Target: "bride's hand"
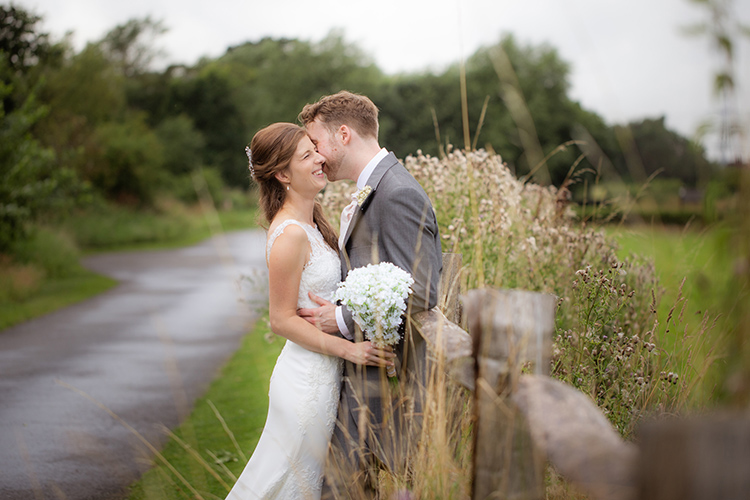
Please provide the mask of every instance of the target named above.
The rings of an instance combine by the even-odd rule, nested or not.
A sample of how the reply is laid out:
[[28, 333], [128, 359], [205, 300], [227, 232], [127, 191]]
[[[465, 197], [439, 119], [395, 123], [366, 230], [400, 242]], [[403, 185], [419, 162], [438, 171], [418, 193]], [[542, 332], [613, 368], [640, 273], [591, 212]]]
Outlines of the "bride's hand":
[[370, 341], [364, 341], [366, 342], [351, 343], [351, 348], [347, 356], [347, 360], [359, 365], [378, 366], [394, 366], [393, 360], [396, 356], [390, 346], [380, 349], [374, 347]]

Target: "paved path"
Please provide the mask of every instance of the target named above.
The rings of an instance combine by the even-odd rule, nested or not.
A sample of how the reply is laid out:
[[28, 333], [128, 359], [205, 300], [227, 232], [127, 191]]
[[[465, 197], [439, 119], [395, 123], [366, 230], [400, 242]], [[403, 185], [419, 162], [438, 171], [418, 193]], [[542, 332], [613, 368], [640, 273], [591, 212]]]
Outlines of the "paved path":
[[233, 354], [254, 318], [249, 306], [238, 299], [252, 293], [256, 301], [267, 294], [264, 289], [240, 292], [237, 281], [241, 274], [260, 273], [263, 284], [265, 234], [259, 230], [225, 234], [193, 247], [177, 250], [102, 254], [85, 259], [86, 267], [119, 280], [120, 284], [104, 294], [65, 309], [0, 332], [0, 500], [63, 498], [70, 500], [122, 498], [127, 486], [148, 468], [149, 454], [133, 433], [94, 402], [70, 387], [95, 398], [159, 448], [165, 440], [162, 424], [172, 428], [188, 414], [195, 399], [201, 395], [224, 362]]

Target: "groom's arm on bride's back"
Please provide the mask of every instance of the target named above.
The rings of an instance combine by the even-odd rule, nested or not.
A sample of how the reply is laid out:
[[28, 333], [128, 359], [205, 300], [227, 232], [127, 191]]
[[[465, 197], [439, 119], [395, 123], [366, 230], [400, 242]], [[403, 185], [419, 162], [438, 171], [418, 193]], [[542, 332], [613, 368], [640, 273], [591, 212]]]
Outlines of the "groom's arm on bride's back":
[[336, 305], [310, 292], [308, 295], [318, 306], [313, 308], [301, 308], [297, 310], [297, 315], [306, 320], [324, 332], [330, 334], [341, 334], [336, 320], [335, 313]]

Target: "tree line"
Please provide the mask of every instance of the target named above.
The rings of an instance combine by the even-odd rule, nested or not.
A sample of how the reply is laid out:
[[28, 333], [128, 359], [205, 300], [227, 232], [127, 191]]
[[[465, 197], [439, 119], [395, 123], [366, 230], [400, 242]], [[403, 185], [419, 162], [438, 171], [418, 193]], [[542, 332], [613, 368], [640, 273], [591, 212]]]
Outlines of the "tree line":
[[[319, 43], [283, 38], [266, 38], [231, 47], [219, 58], [204, 58], [193, 65], [177, 65], [153, 71], [154, 41], [166, 31], [162, 23], [147, 17], [118, 25], [98, 41], [75, 52], [68, 39], [53, 40], [39, 29], [41, 17], [17, 6], [0, 6], [0, 97], [2, 101], [0, 136], [0, 251], [38, 214], [61, 212], [95, 198], [138, 207], [149, 207], [163, 192], [189, 203], [197, 196], [190, 176], [199, 169], [212, 189], [250, 187], [243, 149], [257, 130], [274, 121], [295, 121], [303, 105], [342, 89], [369, 95], [381, 110], [380, 142], [402, 158], [419, 150], [435, 156], [465, 144], [460, 82], [462, 68], [456, 63], [440, 71], [386, 75], [366, 53], [334, 31]], [[691, 187], [707, 179], [713, 171], [702, 147], [666, 128], [663, 116], [623, 125], [611, 125], [569, 97], [570, 68], [553, 47], [521, 44], [511, 35], [504, 35], [497, 44], [477, 50], [464, 64], [470, 139], [475, 146], [497, 151], [519, 176], [533, 173], [538, 182], [566, 185], [573, 175], [598, 175], [641, 182], [658, 171]]]

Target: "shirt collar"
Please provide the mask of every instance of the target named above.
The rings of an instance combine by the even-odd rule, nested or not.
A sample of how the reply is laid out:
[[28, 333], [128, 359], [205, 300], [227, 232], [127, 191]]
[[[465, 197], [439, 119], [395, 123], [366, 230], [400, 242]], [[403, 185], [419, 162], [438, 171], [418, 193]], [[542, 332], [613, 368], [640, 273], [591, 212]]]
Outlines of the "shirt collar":
[[361, 173], [357, 180], [357, 188], [362, 189], [366, 184], [375, 168], [380, 162], [384, 158], [388, 155], [388, 151], [384, 148], [381, 149], [368, 163]]

